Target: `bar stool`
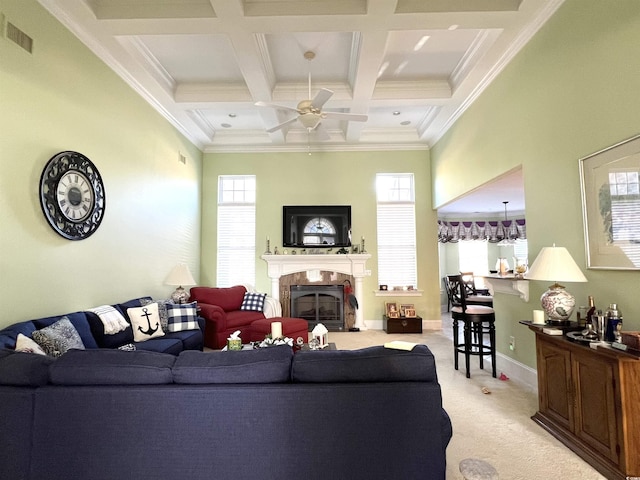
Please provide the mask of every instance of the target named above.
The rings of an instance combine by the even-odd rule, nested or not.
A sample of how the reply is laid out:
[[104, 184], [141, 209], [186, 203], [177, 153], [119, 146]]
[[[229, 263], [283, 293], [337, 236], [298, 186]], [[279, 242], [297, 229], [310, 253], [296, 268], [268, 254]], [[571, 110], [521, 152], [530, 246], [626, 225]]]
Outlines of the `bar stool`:
[[[484, 356], [490, 355], [492, 363], [492, 377], [496, 377], [495, 319], [495, 312], [493, 308], [480, 305], [467, 305], [465, 288], [462, 275], [453, 275], [448, 277], [452, 291], [456, 291], [460, 304], [450, 309], [453, 323], [454, 367], [458, 371], [458, 353], [465, 354], [466, 377], [470, 379], [470, 359], [472, 355], [479, 356], [479, 367], [484, 370]], [[463, 343], [460, 345], [459, 332], [459, 322], [463, 322]], [[484, 344], [484, 335], [488, 335], [489, 345]]]
[[454, 294], [451, 290], [451, 288], [449, 280], [447, 276], [445, 276], [444, 278], [443, 276], [443, 281], [445, 289], [445, 291], [447, 295], [447, 312], [450, 312], [451, 307], [454, 306]]
[[473, 272], [460, 272], [465, 287], [466, 301], [467, 305], [481, 305], [491, 307], [493, 307], [493, 298], [487, 289], [480, 290], [476, 288]]

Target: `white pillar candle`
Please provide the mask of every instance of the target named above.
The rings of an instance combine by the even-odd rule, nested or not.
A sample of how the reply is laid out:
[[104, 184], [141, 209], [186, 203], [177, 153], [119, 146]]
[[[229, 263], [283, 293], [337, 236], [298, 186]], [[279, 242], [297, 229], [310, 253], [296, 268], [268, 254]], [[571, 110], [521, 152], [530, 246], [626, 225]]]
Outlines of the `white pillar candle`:
[[271, 325], [271, 335], [272, 339], [281, 338], [282, 336], [282, 323], [280, 322], [272, 322]]
[[545, 323], [544, 312], [543, 310], [534, 310], [533, 313], [533, 323], [536, 324], [543, 324]]

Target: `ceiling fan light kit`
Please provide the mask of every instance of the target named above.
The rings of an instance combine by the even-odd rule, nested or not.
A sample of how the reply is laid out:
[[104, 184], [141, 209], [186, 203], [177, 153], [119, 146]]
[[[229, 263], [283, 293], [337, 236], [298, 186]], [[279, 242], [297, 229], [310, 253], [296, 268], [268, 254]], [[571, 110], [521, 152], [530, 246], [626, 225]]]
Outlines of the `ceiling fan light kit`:
[[[266, 129], [269, 134], [282, 129], [294, 123], [297, 119], [306, 130], [308, 134], [314, 131], [318, 133], [315, 139], [322, 140], [328, 140], [331, 138], [325, 128], [319, 128], [323, 119], [333, 119], [347, 121], [357, 121], [362, 122], [367, 121], [369, 115], [334, 112], [323, 112], [322, 108], [327, 101], [331, 98], [334, 92], [325, 88], [320, 89], [313, 99], [311, 97], [311, 73], [309, 70], [308, 81], [308, 98], [299, 102], [296, 108], [260, 101], [255, 103], [256, 106], [269, 107], [297, 113], [297, 116], [287, 120], [273, 127]], [[309, 61], [315, 59], [315, 53], [311, 51], [304, 52], [304, 58]]]

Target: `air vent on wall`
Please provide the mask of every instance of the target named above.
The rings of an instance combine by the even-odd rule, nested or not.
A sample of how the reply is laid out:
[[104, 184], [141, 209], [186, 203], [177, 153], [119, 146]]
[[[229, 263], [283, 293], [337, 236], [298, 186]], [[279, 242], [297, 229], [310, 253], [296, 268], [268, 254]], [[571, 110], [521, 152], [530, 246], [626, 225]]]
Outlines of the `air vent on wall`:
[[6, 33], [7, 39], [12, 41], [25, 50], [30, 53], [32, 53], [33, 45], [33, 39], [10, 22], [7, 22]]

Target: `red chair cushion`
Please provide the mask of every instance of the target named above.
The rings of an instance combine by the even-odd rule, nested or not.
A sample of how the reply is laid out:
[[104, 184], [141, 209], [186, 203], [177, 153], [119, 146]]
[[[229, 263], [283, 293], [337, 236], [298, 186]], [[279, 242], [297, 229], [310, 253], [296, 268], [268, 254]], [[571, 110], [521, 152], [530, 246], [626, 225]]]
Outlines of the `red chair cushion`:
[[194, 287], [190, 289], [191, 301], [196, 301], [199, 303], [211, 304], [220, 306], [223, 310], [227, 312], [239, 310], [242, 304], [246, 290], [244, 286], [236, 286], [225, 288], [209, 287]]

